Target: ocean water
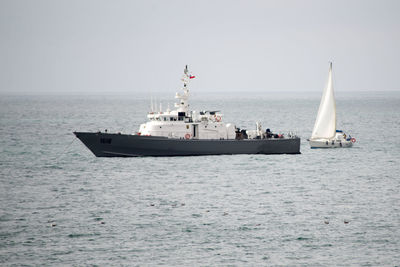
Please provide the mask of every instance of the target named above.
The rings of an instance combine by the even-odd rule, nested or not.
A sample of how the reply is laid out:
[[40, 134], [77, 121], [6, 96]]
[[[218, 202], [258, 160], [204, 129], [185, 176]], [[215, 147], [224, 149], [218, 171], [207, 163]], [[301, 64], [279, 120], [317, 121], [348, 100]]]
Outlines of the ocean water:
[[[223, 110], [225, 122], [233, 122], [240, 127], [254, 129], [256, 121], [275, 132], [295, 131], [302, 139], [301, 155], [229, 155], [219, 156], [146, 158], [97, 158], [71, 133], [75, 130], [134, 132], [145, 119], [150, 100], [148, 95], [102, 96], [0, 96], [0, 266], [156, 266], [400, 266], [400, 92], [380, 92], [350, 93], [337, 92], [338, 126], [358, 139], [353, 148], [325, 150], [310, 149], [306, 140], [310, 136], [320, 100], [320, 93], [195, 94], [191, 100], [192, 109]], [[165, 107], [174, 100], [167, 95], [159, 98]]]

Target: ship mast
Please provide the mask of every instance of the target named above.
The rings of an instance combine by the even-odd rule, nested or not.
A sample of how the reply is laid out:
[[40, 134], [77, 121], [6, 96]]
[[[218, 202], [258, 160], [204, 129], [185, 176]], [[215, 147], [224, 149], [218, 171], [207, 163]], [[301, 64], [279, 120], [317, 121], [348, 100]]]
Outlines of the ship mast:
[[178, 99], [178, 103], [175, 103], [175, 107], [176, 107], [178, 112], [185, 112], [187, 115], [189, 112], [189, 106], [188, 102], [189, 94], [189, 90], [188, 85], [190, 80], [196, 77], [192, 75], [191, 74], [188, 70], [188, 66], [186, 65], [183, 76], [182, 75], [183, 86], [182, 91], [183, 89], [183, 94], [176, 93], [175, 98]]

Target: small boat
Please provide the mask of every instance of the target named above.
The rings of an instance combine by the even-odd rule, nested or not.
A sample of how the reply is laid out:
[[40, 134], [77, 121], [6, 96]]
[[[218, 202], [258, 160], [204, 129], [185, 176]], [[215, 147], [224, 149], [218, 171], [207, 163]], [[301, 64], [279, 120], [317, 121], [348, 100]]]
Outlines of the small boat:
[[351, 147], [355, 143], [356, 139], [345, 133], [341, 130], [337, 130], [336, 107], [332, 78], [332, 63], [330, 62], [329, 72], [327, 84], [323, 92], [317, 116], [312, 133], [312, 135], [309, 141], [311, 148], [330, 148]]
[[176, 93], [177, 102], [174, 110], [167, 109], [163, 111], [152, 106], [147, 115], [148, 121], [140, 125], [138, 132], [129, 134], [102, 132], [73, 132], [96, 157], [126, 157], [149, 156], [182, 156], [236, 154], [300, 154], [300, 138], [290, 133], [286, 135], [273, 133], [268, 129], [263, 131], [260, 123], [256, 123], [256, 130], [250, 130], [240, 129], [231, 123], [224, 123], [222, 112], [213, 110], [205, 110], [198, 112], [189, 109], [189, 83], [195, 76], [191, 74], [186, 66], [182, 80], [183, 84], [182, 93]]

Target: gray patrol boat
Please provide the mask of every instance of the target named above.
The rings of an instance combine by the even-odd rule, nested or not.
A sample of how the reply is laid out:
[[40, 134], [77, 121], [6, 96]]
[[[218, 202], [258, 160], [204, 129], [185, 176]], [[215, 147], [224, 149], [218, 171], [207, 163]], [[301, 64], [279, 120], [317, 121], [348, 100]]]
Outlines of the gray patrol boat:
[[187, 65], [184, 70], [182, 94], [176, 93], [177, 102], [174, 110], [156, 111], [152, 103], [151, 111], [147, 114], [148, 122], [140, 125], [139, 132], [128, 134], [101, 132], [73, 132], [87, 147], [96, 157], [126, 157], [149, 156], [183, 156], [206, 155], [237, 154], [300, 154], [300, 138], [290, 133], [286, 135], [280, 134], [273, 134], [269, 129], [263, 131], [260, 123], [256, 123], [256, 130], [246, 130], [237, 128], [232, 123], [223, 123], [223, 114], [218, 111], [204, 111], [198, 112], [189, 110], [188, 100], [189, 96], [189, 90], [188, 85], [191, 79], [196, 78], [188, 70]]

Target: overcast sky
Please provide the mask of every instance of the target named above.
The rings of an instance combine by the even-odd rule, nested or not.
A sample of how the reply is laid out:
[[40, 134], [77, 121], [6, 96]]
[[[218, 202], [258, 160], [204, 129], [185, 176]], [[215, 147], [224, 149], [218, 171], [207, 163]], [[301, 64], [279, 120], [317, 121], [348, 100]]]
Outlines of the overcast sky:
[[340, 91], [400, 90], [399, 80], [400, 52], [400, 1], [333, 0], [297, 1], [236, 1], [232, 0], [192, 1], [159, 0], [127, 1], [68, 1], [54, 0], [42, 1], [0, 0], [0, 93], [130, 93], [156, 91], [173, 92], [182, 85], [180, 79], [185, 63], [197, 77], [194, 83], [196, 90], [225, 92], [236, 91], [322, 91], [328, 72], [328, 62], [333, 60], [335, 90]]

